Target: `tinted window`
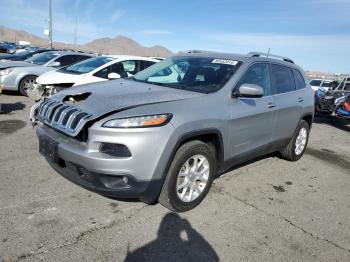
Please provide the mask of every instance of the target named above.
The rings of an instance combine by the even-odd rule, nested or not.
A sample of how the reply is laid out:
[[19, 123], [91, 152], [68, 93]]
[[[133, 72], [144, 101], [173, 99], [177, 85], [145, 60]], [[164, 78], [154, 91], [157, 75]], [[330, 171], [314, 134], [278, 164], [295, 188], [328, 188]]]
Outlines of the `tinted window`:
[[139, 70], [142, 70], [149, 67], [150, 66], [156, 63], [152, 61], [141, 61], [142, 63], [141, 69]]
[[332, 86], [332, 82], [330, 81], [325, 81], [322, 83], [322, 87], [328, 87], [328, 88]]
[[320, 86], [322, 81], [320, 80], [312, 80], [310, 83], [311, 86]]
[[96, 57], [85, 60], [65, 68], [60, 71], [75, 73], [76, 74], [82, 74], [90, 72], [107, 63], [112, 61], [114, 59], [112, 58], [107, 57], [99, 56], [101, 57]]
[[40, 54], [35, 55], [30, 58], [29, 58], [24, 61], [31, 63], [42, 65], [48, 62], [54, 58], [60, 55], [56, 52], [45, 52]]
[[271, 66], [272, 78], [272, 82], [274, 89], [274, 94], [279, 94], [294, 91], [295, 89], [294, 77], [293, 76], [292, 71], [290, 68], [283, 66], [276, 65], [272, 64]]
[[65, 55], [61, 57], [60, 57], [55, 60], [55, 62], [60, 62], [60, 66], [67, 66], [72, 64], [86, 59], [87, 58], [88, 58], [87, 56], [79, 55]]
[[268, 64], [260, 63], [259, 64], [255, 64], [250, 67], [239, 82], [238, 87], [242, 85], [243, 84], [254, 84], [259, 86], [263, 88], [264, 92], [264, 95], [268, 95], [269, 93], [270, 86], [269, 81], [269, 68]]
[[306, 87], [305, 81], [303, 77], [299, 71], [294, 69], [293, 68], [293, 72], [296, 88], [297, 89], [302, 89]]
[[350, 91], [350, 83], [346, 83], [343, 90], [346, 91]]
[[[122, 79], [129, 76], [127, 72], [125, 71], [124, 66], [124, 62], [118, 62], [102, 69], [94, 74], [94, 76], [106, 79], [108, 79], [108, 74], [112, 73], [116, 73], [120, 75]], [[135, 63], [134, 65], [130, 63], [131, 64], [127, 64], [127, 68], [130, 70], [134, 70], [135, 68]]]

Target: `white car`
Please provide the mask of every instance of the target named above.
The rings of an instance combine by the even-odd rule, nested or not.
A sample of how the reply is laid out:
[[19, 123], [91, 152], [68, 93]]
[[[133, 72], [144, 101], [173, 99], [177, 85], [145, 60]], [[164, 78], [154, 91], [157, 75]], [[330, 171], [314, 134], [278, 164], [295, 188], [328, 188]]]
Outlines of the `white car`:
[[37, 99], [42, 97], [51, 95], [65, 88], [90, 83], [104, 81], [111, 79], [123, 78], [132, 76], [138, 72], [160, 61], [158, 60], [146, 57], [123, 55], [118, 55], [116, 56], [100, 56], [89, 59], [58, 70], [46, 73], [36, 79], [37, 85], [37, 89], [34, 95]]
[[324, 90], [328, 91], [328, 90], [332, 85], [334, 81], [333, 80], [325, 79], [313, 79], [310, 81], [310, 85], [311, 87], [314, 91], [315, 92], [320, 88], [324, 89]]

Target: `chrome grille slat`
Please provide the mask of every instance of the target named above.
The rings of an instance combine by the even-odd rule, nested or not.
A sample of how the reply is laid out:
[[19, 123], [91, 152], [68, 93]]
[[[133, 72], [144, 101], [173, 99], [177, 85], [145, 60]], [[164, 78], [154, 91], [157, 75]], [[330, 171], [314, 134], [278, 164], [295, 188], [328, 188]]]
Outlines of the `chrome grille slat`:
[[69, 118], [66, 125], [66, 128], [71, 129], [71, 126], [73, 121], [77, 116], [77, 115], [81, 113], [82, 112], [78, 110], [72, 114]]
[[42, 110], [40, 115], [42, 118], [43, 120], [45, 118], [45, 114], [47, 109], [50, 105], [54, 103], [54, 101], [49, 101], [46, 103], [45, 104]]
[[71, 107], [67, 107], [66, 109], [61, 112], [63, 113], [61, 113], [59, 118], [57, 122], [58, 125], [61, 126], [64, 118], [67, 113], [72, 109]]
[[56, 103], [50, 105], [48, 108], [46, 115], [44, 116], [46, 124], [47, 123], [49, 123], [51, 121], [50, 116], [53, 110], [55, 110], [59, 105], [60, 104], [56, 102]]
[[73, 114], [77, 111], [79, 111], [75, 108], [71, 108], [66, 114], [62, 121], [62, 124], [61, 125], [65, 127], [66, 129], [67, 127], [68, 121], [72, 114]]
[[[55, 114], [54, 118], [53, 116], [53, 120], [52, 122], [53, 124], [57, 124], [60, 116], [63, 111], [69, 107], [68, 105], [63, 105], [63, 106], [59, 108]], [[56, 119], [57, 117], [57, 121]]]
[[74, 106], [50, 99], [47, 99], [40, 105], [37, 114], [39, 121], [55, 129], [63, 132], [71, 136], [77, 136], [81, 129], [85, 124], [92, 116], [92, 114], [86, 112]]
[[81, 124], [87, 122], [84, 120], [88, 118], [92, 116], [90, 115], [86, 115], [88, 116], [84, 116], [78, 123], [77, 126], [74, 130], [74, 131], [78, 129], [77, 128], [81, 125], [83, 125]]
[[50, 124], [53, 121], [54, 117], [57, 113], [57, 110], [63, 105], [60, 103], [58, 103], [50, 109], [46, 120], [46, 123]]

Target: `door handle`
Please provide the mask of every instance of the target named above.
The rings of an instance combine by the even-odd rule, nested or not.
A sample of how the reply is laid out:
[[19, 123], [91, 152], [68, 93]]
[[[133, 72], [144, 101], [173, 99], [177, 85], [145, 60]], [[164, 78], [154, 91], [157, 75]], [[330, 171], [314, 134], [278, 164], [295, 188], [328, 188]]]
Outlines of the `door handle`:
[[269, 102], [268, 104], [268, 108], [273, 108], [277, 106], [278, 105], [272, 102]]
[[299, 103], [304, 101], [305, 100], [301, 97], [299, 97], [297, 101], [298, 103], [299, 101]]

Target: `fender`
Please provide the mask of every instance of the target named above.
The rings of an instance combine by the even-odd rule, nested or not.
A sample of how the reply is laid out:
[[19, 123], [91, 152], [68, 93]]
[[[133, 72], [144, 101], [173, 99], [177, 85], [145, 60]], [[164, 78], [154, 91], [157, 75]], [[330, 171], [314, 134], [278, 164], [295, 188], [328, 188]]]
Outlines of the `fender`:
[[15, 80], [15, 85], [17, 88], [18, 89], [19, 89], [19, 85], [24, 78], [28, 76], [33, 76], [38, 77], [37, 75], [29, 73], [22, 73], [18, 75]]

